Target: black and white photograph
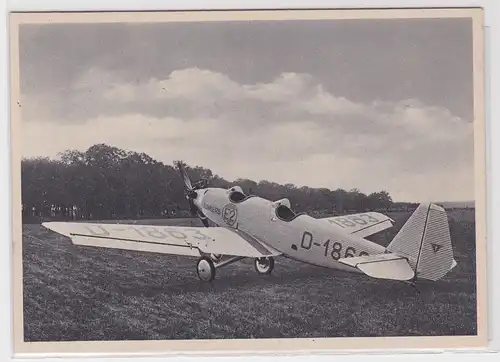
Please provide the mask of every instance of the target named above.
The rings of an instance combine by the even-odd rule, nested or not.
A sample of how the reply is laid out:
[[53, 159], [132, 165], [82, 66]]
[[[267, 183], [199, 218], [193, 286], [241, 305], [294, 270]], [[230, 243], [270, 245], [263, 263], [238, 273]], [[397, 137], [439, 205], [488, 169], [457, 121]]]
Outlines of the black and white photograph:
[[15, 300], [18, 346], [24, 350], [57, 346], [59, 342], [72, 342], [90, 352], [100, 349], [94, 342], [125, 342], [111, 347], [121, 351], [144, 342], [222, 341], [252, 341], [252, 349], [269, 340], [294, 348], [304, 341], [323, 343], [321, 348], [367, 348], [383, 338], [385, 347], [406, 348], [416, 343], [432, 343], [436, 346], [479, 346], [486, 343], [484, 140], [482, 85], [482, 12], [476, 9], [430, 11], [287, 11], [13, 14], [10, 20], [12, 43], [12, 108], [14, 215]]

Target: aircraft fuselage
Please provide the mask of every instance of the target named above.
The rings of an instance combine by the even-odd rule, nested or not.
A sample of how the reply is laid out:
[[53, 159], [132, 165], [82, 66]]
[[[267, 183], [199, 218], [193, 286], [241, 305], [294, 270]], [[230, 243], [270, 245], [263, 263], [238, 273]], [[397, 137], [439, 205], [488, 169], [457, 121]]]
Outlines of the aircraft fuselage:
[[[325, 220], [317, 219], [305, 214], [280, 215], [276, 210], [282, 204], [286, 205], [288, 201], [286, 199], [274, 202], [255, 196], [248, 196], [240, 200], [230, 200], [231, 191], [210, 188], [197, 191], [199, 196], [195, 201], [197, 205], [210, 220], [220, 226], [260, 240], [290, 258], [315, 265], [358, 272], [357, 268], [353, 268], [336, 261], [342, 258], [384, 253], [384, 247], [360, 237], [343, 232], [341, 228], [333, 226]], [[374, 216], [366, 215], [368, 219]]]

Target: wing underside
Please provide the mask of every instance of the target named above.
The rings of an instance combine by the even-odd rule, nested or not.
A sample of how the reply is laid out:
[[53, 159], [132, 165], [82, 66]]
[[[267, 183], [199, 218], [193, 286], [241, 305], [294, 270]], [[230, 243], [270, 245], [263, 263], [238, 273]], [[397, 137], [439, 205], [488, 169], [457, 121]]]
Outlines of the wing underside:
[[46, 228], [70, 238], [73, 244], [77, 245], [109, 248], [199, 257], [205, 254], [216, 254], [247, 257], [275, 256], [282, 254], [264, 243], [247, 235], [240, 235], [227, 229], [219, 227], [210, 228], [161, 226], [120, 224], [111, 224], [68, 222], [49, 222], [41, 224]]
[[394, 220], [383, 214], [375, 212], [365, 212], [367, 213], [350, 214], [350, 215], [330, 217], [321, 219], [328, 222], [333, 226], [339, 228], [348, 233], [364, 238], [392, 227], [394, 224]]

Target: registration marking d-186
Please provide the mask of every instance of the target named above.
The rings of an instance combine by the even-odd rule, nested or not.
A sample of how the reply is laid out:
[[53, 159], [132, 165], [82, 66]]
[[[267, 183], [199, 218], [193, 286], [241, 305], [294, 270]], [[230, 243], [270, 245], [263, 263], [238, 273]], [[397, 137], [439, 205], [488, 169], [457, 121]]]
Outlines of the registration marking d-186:
[[131, 237], [139, 237], [143, 239], [147, 239], [150, 238], [160, 240], [167, 240], [173, 238], [179, 240], [185, 240], [191, 238], [193, 239], [204, 240], [210, 239], [211, 238], [197, 228], [183, 228], [182, 231], [172, 229], [168, 227], [142, 226], [118, 226], [114, 227], [99, 225], [84, 225], [85, 229], [93, 236], [100, 237], [111, 237], [111, 232], [132, 232]]
[[380, 221], [380, 220], [376, 218], [369, 214], [357, 214], [353, 215], [349, 215], [344, 217], [337, 217], [333, 219], [327, 219], [332, 224], [337, 225], [343, 228], [349, 228], [358, 225], [364, 226], [370, 223], [376, 223]]
[[[314, 237], [312, 233], [308, 231], [304, 231], [302, 235], [301, 241], [300, 245], [303, 250], [309, 251], [315, 248], [311, 246], [324, 247], [324, 257], [331, 258], [334, 260], [338, 260], [341, 258], [345, 258], [359, 256], [365, 256], [370, 255], [365, 251], [356, 251], [355, 247], [349, 246], [344, 249], [344, 243], [341, 241], [339, 241], [328, 239], [322, 243], [315, 241], [313, 241]], [[297, 250], [297, 246], [295, 244], [291, 244], [292, 249]]]

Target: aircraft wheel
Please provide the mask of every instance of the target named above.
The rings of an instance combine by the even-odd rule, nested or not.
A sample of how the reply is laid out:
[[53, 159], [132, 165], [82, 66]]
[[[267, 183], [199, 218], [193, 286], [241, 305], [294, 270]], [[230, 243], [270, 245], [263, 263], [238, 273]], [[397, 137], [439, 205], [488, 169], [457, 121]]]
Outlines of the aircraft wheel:
[[255, 269], [259, 274], [263, 274], [267, 275], [271, 273], [274, 268], [274, 258], [272, 257], [262, 257], [260, 258], [256, 258], [254, 262]]
[[200, 258], [197, 264], [197, 272], [199, 279], [205, 282], [209, 282], [213, 280], [215, 278], [215, 274], [216, 270], [213, 262], [210, 258], [206, 257], [201, 257], [203, 258]]

